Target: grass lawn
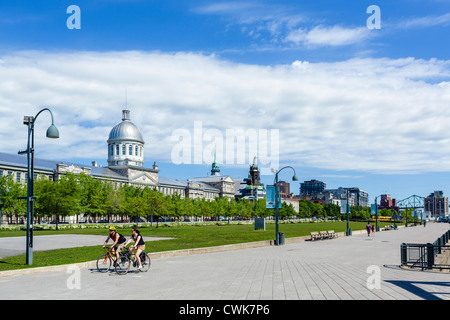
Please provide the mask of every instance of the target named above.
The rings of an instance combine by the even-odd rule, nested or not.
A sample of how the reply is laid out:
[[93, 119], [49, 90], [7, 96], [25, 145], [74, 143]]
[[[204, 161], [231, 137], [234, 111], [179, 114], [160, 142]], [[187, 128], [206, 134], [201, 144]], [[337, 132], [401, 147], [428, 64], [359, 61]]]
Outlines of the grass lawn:
[[[146, 252], [157, 252], [224, 245], [275, 239], [275, 224], [266, 224], [266, 230], [254, 230], [254, 224], [246, 225], [217, 225], [213, 224], [198, 226], [159, 227], [139, 228], [142, 236], [168, 237], [174, 239], [147, 242]], [[25, 254], [17, 256], [0, 259], [0, 271], [24, 268], [48, 266], [66, 264], [96, 260], [105, 250], [101, 248], [103, 242], [96, 246], [62, 249], [38, 252], [33, 252], [33, 266], [26, 266], [25, 261]], [[346, 230], [346, 221], [341, 222], [299, 223], [288, 223], [279, 225], [279, 232], [285, 233], [285, 238], [307, 236], [313, 231], [333, 230], [338, 233]], [[75, 230], [43, 231], [34, 231], [34, 236], [44, 235], [65, 234], [104, 235], [106, 240], [108, 229], [73, 229]], [[0, 231], [0, 237], [26, 236], [25, 231]], [[366, 222], [350, 222], [350, 227], [353, 231], [365, 229]], [[119, 230], [128, 238], [131, 234], [131, 228]], [[387, 223], [379, 223], [380, 228]]]

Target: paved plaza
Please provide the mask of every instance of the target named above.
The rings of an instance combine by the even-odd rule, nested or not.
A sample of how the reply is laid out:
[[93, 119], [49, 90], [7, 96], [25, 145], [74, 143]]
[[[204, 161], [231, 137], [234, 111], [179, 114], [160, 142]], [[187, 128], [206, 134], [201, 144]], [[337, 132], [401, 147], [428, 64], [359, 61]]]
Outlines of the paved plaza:
[[419, 226], [379, 232], [369, 237], [364, 233], [355, 233], [350, 237], [340, 237], [336, 239], [298, 242], [279, 246], [269, 246], [220, 252], [153, 259], [151, 269], [146, 273], [139, 273], [133, 269], [126, 276], [120, 276], [113, 272], [103, 274], [96, 271], [95, 267], [76, 268], [33, 274], [22, 274], [0, 277], [0, 300], [12, 299], [117, 299], [118, 289], [122, 299], [205, 300], [407, 300], [450, 300], [450, 274], [426, 271], [400, 269], [400, 243], [430, 243], [449, 229], [449, 224], [437, 223], [428, 223], [426, 227]]

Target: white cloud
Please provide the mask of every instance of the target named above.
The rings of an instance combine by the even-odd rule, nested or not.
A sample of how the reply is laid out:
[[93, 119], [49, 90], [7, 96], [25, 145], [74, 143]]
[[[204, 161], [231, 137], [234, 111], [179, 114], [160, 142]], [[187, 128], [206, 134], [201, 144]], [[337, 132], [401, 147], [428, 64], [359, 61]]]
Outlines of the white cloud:
[[26, 128], [22, 123], [23, 115], [34, 115], [43, 106], [52, 108], [61, 138], [57, 140], [45, 139], [45, 131], [50, 123], [49, 115], [42, 114], [36, 123], [36, 157], [56, 159], [71, 157], [86, 159], [86, 163], [98, 158], [106, 158], [106, 142], [110, 128], [120, 121], [127, 88], [132, 121], [139, 127], [146, 142], [145, 149], [146, 162], [169, 161], [174, 144], [170, 137], [176, 129], [183, 128], [193, 133], [194, 121], [202, 121], [204, 128], [219, 129], [224, 135], [227, 128], [280, 129], [280, 161], [294, 165], [332, 169], [378, 172], [418, 172], [450, 170], [450, 136], [448, 132], [450, 88], [447, 84], [450, 77], [450, 62], [438, 60], [398, 59], [354, 59], [332, 63], [310, 63], [297, 61], [289, 65], [263, 66], [232, 63], [215, 57], [191, 53], [125, 52], [78, 52], [68, 53], [22, 52], [0, 57], [0, 151], [14, 153], [26, 146]]
[[268, 38], [270, 42], [277, 42], [282, 40], [286, 33], [303, 23], [310, 21], [309, 17], [303, 13], [293, 13], [291, 8], [281, 4], [271, 5], [266, 3], [249, 1], [247, 2], [225, 2], [212, 4], [196, 7], [192, 11], [198, 14], [202, 14], [217, 15], [225, 19], [229, 25], [239, 25], [241, 32], [253, 38], [265, 42]]
[[396, 24], [395, 27], [408, 29], [409, 28], [423, 27], [446, 26], [450, 25], [450, 13], [444, 13], [446, 14], [435, 16], [437, 15], [432, 15], [405, 19]]
[[374, 35], [365, 27], [348, 28], [335, 25], [337, 26], [326, 26], [318, 25], [309, 30], [305, 28], [300, 28], [290, 31], [284, 40], [287, 42], [291, 42], [308, 46], [339, 46], [352, 44], [361, 42]]

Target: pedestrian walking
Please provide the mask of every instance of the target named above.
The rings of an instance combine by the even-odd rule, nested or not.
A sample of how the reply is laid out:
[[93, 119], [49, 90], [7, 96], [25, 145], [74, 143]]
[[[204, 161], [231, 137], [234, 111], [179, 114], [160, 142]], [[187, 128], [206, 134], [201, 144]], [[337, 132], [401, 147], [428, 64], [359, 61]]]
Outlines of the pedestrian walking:
[[366, 226], [366, 228], [368, 236], [370, 236], [371, 226], [369, 222]]

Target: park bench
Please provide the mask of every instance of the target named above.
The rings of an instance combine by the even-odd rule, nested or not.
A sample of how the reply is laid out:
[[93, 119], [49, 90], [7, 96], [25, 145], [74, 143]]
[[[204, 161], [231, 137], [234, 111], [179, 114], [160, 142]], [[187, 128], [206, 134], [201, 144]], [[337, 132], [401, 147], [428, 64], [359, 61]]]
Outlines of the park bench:
[[311, 240], [315, 240], [320, 239], [320, 236], [318, 232], [312, 232], [310, 233], [311, 235]]
[[328, 237], [331, 238], [337, 238], [337, 235], [334, 230], [329, 230], [328, 233]]
[[328, 238], [328, 234], [327, 231], [320, 231], [319, 234], [320, 234], [320, 238], [322, 239], [326, 239]]

